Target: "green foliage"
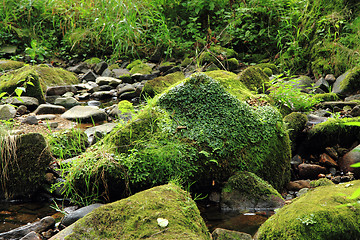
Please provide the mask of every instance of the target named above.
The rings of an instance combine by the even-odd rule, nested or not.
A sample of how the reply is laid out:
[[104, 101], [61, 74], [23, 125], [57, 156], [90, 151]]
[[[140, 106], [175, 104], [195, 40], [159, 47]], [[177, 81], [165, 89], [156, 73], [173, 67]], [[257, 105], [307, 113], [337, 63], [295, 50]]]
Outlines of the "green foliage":
[[76, 156], [80, 154], [85, 151], [88, 145], [87, 135], [83, 131], [79, 129], [72, 128], [71, 130], [66, 130], [64, 131], [51, 133], [46, 136], [51, 152], [54, 157], [58, 159], [68, 159]]
[[273, 85], [270, 89], [270, 95], [269, 95], [273, 102], [275, 106], [279, 107], [283, 111], [295, 111], [308, 111], [312, 109], [316, 104], [320, 102], [317, 98], [313, 98], [311, 94], [303, 93], [298, 85], [300, 80], [298, 79], [287, 80], [286, 78], [279, 78], [275, 80]]
[[36, 40], [32, 40], [30, 44], [30, 47], [28, 47], [25, 49], [25, 53], [32, 59], [32, 62], [37, 62], [34, 60], [38, 59], [37, 60], [41, 61], [41, 62], [45, 60], [45, 56], [47, 55], [46, 47], [40, 46]]

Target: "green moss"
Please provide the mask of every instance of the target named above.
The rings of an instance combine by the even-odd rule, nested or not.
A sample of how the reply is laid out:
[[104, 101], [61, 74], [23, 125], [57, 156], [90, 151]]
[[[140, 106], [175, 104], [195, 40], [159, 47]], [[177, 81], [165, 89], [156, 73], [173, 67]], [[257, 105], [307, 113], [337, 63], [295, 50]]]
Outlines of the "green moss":
[[340, 99], [336, 93], [324, 93], [322, 94], [317, 94], [312, 97], [316, 99], [320, 102], [327, 101], [336, 101], [340, 100]]
[[261, 200], [266, 200], [270, 198], [274, 198], [276, 197], [282, 199], [282, 197], [270, 184], [259, 177], [255, 174], [250, 172], [242, 171], [237, 173], [231, 177], [229, 179], [225, 185], [223, 191], [226, 192], [231, 192], [235, 190], [250, 197], [254, 199]]
[[[15, 198], [32, 196], [41, 186], [47, 169], [53, 158], [51, 156], [44, 138], [41, 134], [35, 133], [30, 133], [16, 137], [14, 152], [11, 148], [11, 144], [7, 144], [3, 138], [0, 138], [0, 143], [2, 150], [2, 154], [0, 157], [0, 170], [2, 174], [0, 179], [1, 185], [0, 198], [4, 197], [8, 199]], [[6, 157], [5, 154], [9, 151], [10, 155]]]
[[309, 147], [310, 145], [312, 149], [317, 149], [320, 151], [326, 147], [333, 146], [337, 144], [341, 144], [341, 146], [350, 146], [356, 141], [360, 140], [360, 128], [356, 126], [352, 126], [344, 125], [344, 123], [353, 122], [359, 122], [360, 118], [358, 117], [356, 118], [349, 118], [337, 119], [329, 118], [326, 122], [320, 123], [316, 125], [309, 131], [308, 135], [308, 139], [306, 143]]
[[265, 74], [261, 68], [254, 66], [253, 67], [249, 67], [247, 68], [239, 74], [239, 79], [249, 90], [257, 92], [261, 92], [269, 81], [269, 77]]
[[174, 84], [178, 83], [184, 79], [185, 77], [183, 73], [181, 72], [174, 72], [176, 73], [168, 74], [168, 75], [155, 78], [146, 82], [145, 85], [143, 89], [143, 94], [146, 94], [152, 96], [161, 93], [170, 86]]
[[347, 184], [335, 185], [319, 187], [296, 199], [290, 204], [284, 207], [271, 217], [259, 228], [258, 235], [258, 240], [272, 239], [270, 240], [281, 239], [295, 240], [310, 239], [318, 240], [327, 239], [357, 239], [360, 233], [360, 209], [357, 202], [360, 199], [358, 198], [352, 200], [348, 198], [356, 189], [360, 188], [360, 181], [354, 181]]
[[152, 70], [148, 65], [144, 64], [140, 64], [138, 65], [137, 65], [131, 68], [130, 73], [133, 74], [137, 73], [144, 74], [151, 74]]
[[277, 74], [279, 71], [276, 65], [271, 63], [259, 63], [261, 64], [257, 64], [256, 67], [258, 67], [262, 69], [264, 71], [265, 68], [269, 68], [272, 72], [272, 73]]
[[[70, 240], [75, 239], [146, 239], [150, 238], [155, 239], [211, 239], [204, 222], [201, 217], [196, 205], [189, 195], [174, 184], [170, 184], [150, 189], [136, 194], [128, 198], [101, 207], [93, 211], [85, 217], [75, 223], [74, 231], [66, 239]], [[168, 219], [169, 225], [165, 228], [160, 227], [157, 222], [158, 218]]]
[[230, 71], [235, 70], [239, 67], [239, 61], [235, 58], [231, 58], [224, 61], [225, 65]]
[[132, 103], [126, 100], [123, 100], [118, 103], [118, 108], [122, 114], [129, 113], [134, 113], [134, 108]]
[[10, 60], [0, 59], [0, 71], [12, 70], [20, 68], [24, 66], [25, 64], [22, 62]]
[[269, 77], [273, 75], [273, 73], [271, 69], [266, 67], [266, 68], [263, 69], [264, 73], [268, 76], [269, 76]]
[[249, 98], [253, 97], [253, 95], [249, 89], [241, 82], [238, 79], [237, 75], [234, 73], [222, 70], [217, 70], [213, 71], [205, 72], [206, 75], [218, 81], [224, 88], [227, 91], [238, 98], [240, 100], [245, 100]]
[[134, 67], [134, 66], [143, 64], [143, 62], [139, 59], [137, 60], [136, 60], [132, 62], [128, 65], [127, 66], [126, 68], [130, 70]]
[[107, 68], [111, 71], [115, 69], [120, 69], [120, 66], [117, 64], [112, 64]]
[[214, 55], [221, 55], [226, 58], [229, 59], [238, 57], [237, 56], [237, 54], [235, 50], [228, 48], [223, 47], [219, 45], [215, 45], [217, 46], [211, 46], [210, 50], [216, 54]]
[[192, 63], [192, 59], [188, 57], [184, 58], [184, 59], [181, 63], [181, 67], [186, 67]]
[[294, 112], [285, 116], [283, 120], [287, 126], [289, 133], [290, 140], [293, 142], [295, 142], [297, 137], [302, 131], [305, 128], [307, 121], [308, 120], [306, 115], [302, 113], [298, 112]]
[[210, 53], [211, 52], [205, 51], [201, 53], [198, 59], [199, 64], [202, 65], [211, 63], [215, 63], [215, 64], [217, 63], [216, 59], [217, 58]]
[[101, 62], [102, 60], [96, 57], [95, 57], [85, 60], [85, 63], [92, 64], [97, 64]]
[[78, 78], [74, 74], [67, 71], [63, 69], [57, 68], [52, 68], [46, 65], [39, 66], [26, 66], [11, 72], [5, 74], [0, 77], [0, 92], [5, 91], [11, 94], [16, 88], [20, 86], [27, 81], [31, 81], [35, 86], [28, 85], [26, 91], [22, 95], [34, 97], [38, 99], [40, 103], [45, 102], [43, 93], [47, 88], [48, 86], [59, 85], [66, 85], [78, 83]]
[[319, 178], [321, 179], [314, 180], [310, 182], [310, 187], [315, 188], [321, 186], [325, 186], [334, 185], [334, 184], [330, 179], [324, 178]]
[[359, 89], [360, 87], [360, 66], [357, 66], [347, 72], [347, 74], [344, 79], [340, 84], [339, 89], [343, 92], [348, 93], [352, 93], [356, 91], [356, 89]]
[[130, 74], [124, 74], [124, 75], [117, 77], [124, 82], [131, 82], [131, 78]]

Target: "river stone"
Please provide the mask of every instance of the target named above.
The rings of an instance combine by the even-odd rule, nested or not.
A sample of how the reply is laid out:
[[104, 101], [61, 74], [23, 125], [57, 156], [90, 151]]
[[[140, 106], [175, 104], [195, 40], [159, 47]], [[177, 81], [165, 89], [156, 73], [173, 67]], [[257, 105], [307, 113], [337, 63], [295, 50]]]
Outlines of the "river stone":
[[329, 84], [322, 76], [320, 79], [315, 82], [314, 87], [317, 88], [318, 88], [326, 92], [330, 91], [329, 90], [330, 85]]
[[39, 105], [39, 100], [33, 97], [22, 96], [20, 98], [14, 97], [8, 98], [4, 101], [7, 103], [10, 104], [17, 106], [23, 105], [25, 106], [31, 111], [35, 110]]
[[50, 104], [42, 104], [33, 112], [37, 115], [46, 114], [62, 114], [67, 110], [62, 106]]
[[358, 106], [360, 105], [356, 106], [351, 110], [350, 115], [354, 117], [356, 117], [360, 116], [360, 106]]
[[332, 109], [336, 107], [340, 108], [344, 108], [346, 106], [350, 106], [352, 108], [354, 107], [359, 103], [355, 102], [351, 102], [335, 101], [330, 101], [328, 102], [322, 102], [321, 105], [323, 108], [328, 108]]
[[88, 103], [88, 106], [92, 106], [97, 107], [101, 105], [101, 102], [100, 101], [93, 100], [89, 101], [88, 101], [87, 105]]
[[114, 128], [114, 127], [118, 125], [117, 123], [106, 123], [101, 125], [92, 127], [85, 130], [85, 132], [87, 135], [88, 136], [95, 134], [96, 132], [100, 132], [105, 135], [111, 132]]
[[107, 70], [108, 64], [106, 62], [102, 61], [102, 62], [96, 64], [94, 68], [95, 73], [99, 75], [101, 75], [105, 70], [106, 68]]
[[327, 173], [327, 169], [326, 168], [315, 164], [311, 164], [303, 163], [298, 166], [300, 179], [301, 178], [304, 179], [317, 179], [319, 174], [325, 174]]
[[[94, 210], [81, 219], [51, 238], [51, 240], [56, 240], [65, 239], [69, 240], [82, 239], [102, 239], [106, 240], [115, 239], [138, 239], [147, 238], [172, 240], [177, 239], [197, 240], [199, 239], [210, 240], [211, 237], [197, 207], [195, 202], [191, 199], [190, 195], [175, 184], [168, 184], [149, 189], [135, 194], [128, 198], [119, 201], [104, 205]], [[162, 228], [158, 225], [157, 218], [162, 218], [167, 219], [169, 223], [166, 228]]]
[[357, 94], [358, 88], [359, 90], [360, 81], [359, 77], [360, 73], [360, 66], [357, 66], [347, 71], [343, 74], [337, 78], [333, 86], [332, 92], [338, 94], [342, 96], [346, 96], [347, 97], [353, 94]]
[[25, 236], [31, 232], [40, 233], [45, 231], [55, 226], [55, 219], [52, 217], [48, 216], [43, 218], [40, 221], [20, 227], [4, 233], [0, 233], [0, 240], [17, 240]]
[[75, 106], [67, 111], [63, 114], [60, 116], [63, 118], [74, 121], [79, 121], [83, 123], [88, 122], [98, 122], [105, 121], [107, 116], [105, 112], [97, 107], [87, 106]]
[[46, 91], [46, 96], [51, 96], [62, 95], [68, 92], [71, 92], [75, 94], [77, 93], [77, 88], [74, 86], [70, 85], [67, 85], [63, 86], [59, 86], [49, 87]]
[[4, 105], [0, 105], [0, 120], [8, 120], [14, 118], [16, 115], [16, 110], [12, 105], [6, 104]]
[[135, 87], [131, 84], [126, 84], [122, 85], [122, 84], [117, 87], [117, 92], [118, 96], [119, 96], [124, 93], [127, 92], [135, 92]]
[[356, 147], [339, 159], [339, 162], [340, 170], [344, 172], [345, 173], [349, 172], [353, 172], [354, 173], [354, 177], [358, 179], [360, 178], [360, 168], [355, 168], [351, 167], [352, 164], [359, 163], [360, 161], [360, 145], [356, 146]]
[[81, 208], [69, 213], [70, 214], [64, 215], [66, 216], [62, 219], [60, 225], [61, 223], [62, 227], [66, 227], [69, 226], [78, 220], [83, 217], [87, 214], [91, 212], [95, 209], [103, 205], [104, 204], [97, 203], [96, 204], [92, 204], [88, 206], [84, 207]]
[[95, 81], [97, 77], [95, 73], [91, 70], [88, 70], [85, 74], [80, 77], [80, 80], [85, 81]]
[[69, 109], [75, 106], [80, 105], [80, 104], [75, 98], [71, 97], [60, 97], [56, 99], [54, 103], [55, 105], [59, 105], [65, 107], [67, 109]]
[[91, 97], [99, 100], [103, 100], [107, 99], [112, 98], [112, 92], [110, 91], [98, 91], [93, 93], [92, 93]]
[[360, 100], [360, 94], [356, 94], [345, 98], [344, 100], [347, 101]]
[[24, 123], [31, 125], [38, 125], [38, 118], [37, 120], [36, 116], [30, 115], [32, 116], [28, 116], [21, 122]]
[[287, 190], [292, 191], [299, 191], [301, 189], [306, 188], [310, 188], [310, 181], [308, 180], [297, 180], [295, 181], [290, 181], [287, 185], [287, 187], [286, 185]]
[[40, 115], [36, 115], [36, 118], [39, 120], [52, 120], [56, 118], [56, 115], [52, 114], [44, 114]]
[[113, 87], [117, 87], [118, 85], [122, 83], [122, 81], [116, 78], [108, 77], [99, 77], [96, 79], [96, 83], [100, 86], [105, 85], [109, 85]]
[[251, 235], [246, 233], [229, 230], [221, 228], [216, 228], [212, 233], [213, 240], [252, 240], [252, 236]]
[[234, 176], [230, 177], [222, 190], [221, 196], [221, 200], [220, 204], [222, 210], [240, 211], [245, 210], [255, 211], [260, 210], [273, 210], [282, 207], [284, 204], [284, 200], [281, 196], [271, 185], [254, 174], [250, 172], [237, 172]]
[[27, 234], [23, 237], [19, 240], [42, 240], [42, 239], [41, 235], [33, 231]]

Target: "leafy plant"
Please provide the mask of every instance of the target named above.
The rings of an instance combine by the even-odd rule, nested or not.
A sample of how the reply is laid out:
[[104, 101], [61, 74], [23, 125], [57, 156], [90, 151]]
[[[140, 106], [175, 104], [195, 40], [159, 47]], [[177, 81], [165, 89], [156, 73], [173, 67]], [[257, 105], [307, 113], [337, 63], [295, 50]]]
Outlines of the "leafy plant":
[[25, 50], [25, 52], [32, 60], [32, 62], [35, 62], [36, 59], [40, 61], [44, 61], [47, 54], [47, 49], [44, 47], [39, 45], [37, 41], [34, 39], [33, 39], [30, 44], [31, 47], [27, 47]]

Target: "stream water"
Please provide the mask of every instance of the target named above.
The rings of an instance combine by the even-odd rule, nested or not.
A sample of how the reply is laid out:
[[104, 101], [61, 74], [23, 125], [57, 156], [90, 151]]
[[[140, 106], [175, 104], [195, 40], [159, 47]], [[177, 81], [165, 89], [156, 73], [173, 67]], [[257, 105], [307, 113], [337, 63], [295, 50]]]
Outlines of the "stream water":
[[[274, 213], [272, 212], [241, 213], [237, 212], [224, 212], [219, 210], [219, 206], [215, 204], [213, 205], [206, 205], [199, 203], [198, 206], [209, 230], [211, 232], [216, 228], [223, 228], [247, 233], [254, 235], [261, 224], [269, 217]], [[62, 214], [51, 208], [54, 204], [50, 202], [0, 202], [0, 233], [8, 231], [27, 224], [33, 222], [37, 221], [46, 216], [50, 216], [57, 217]]]

